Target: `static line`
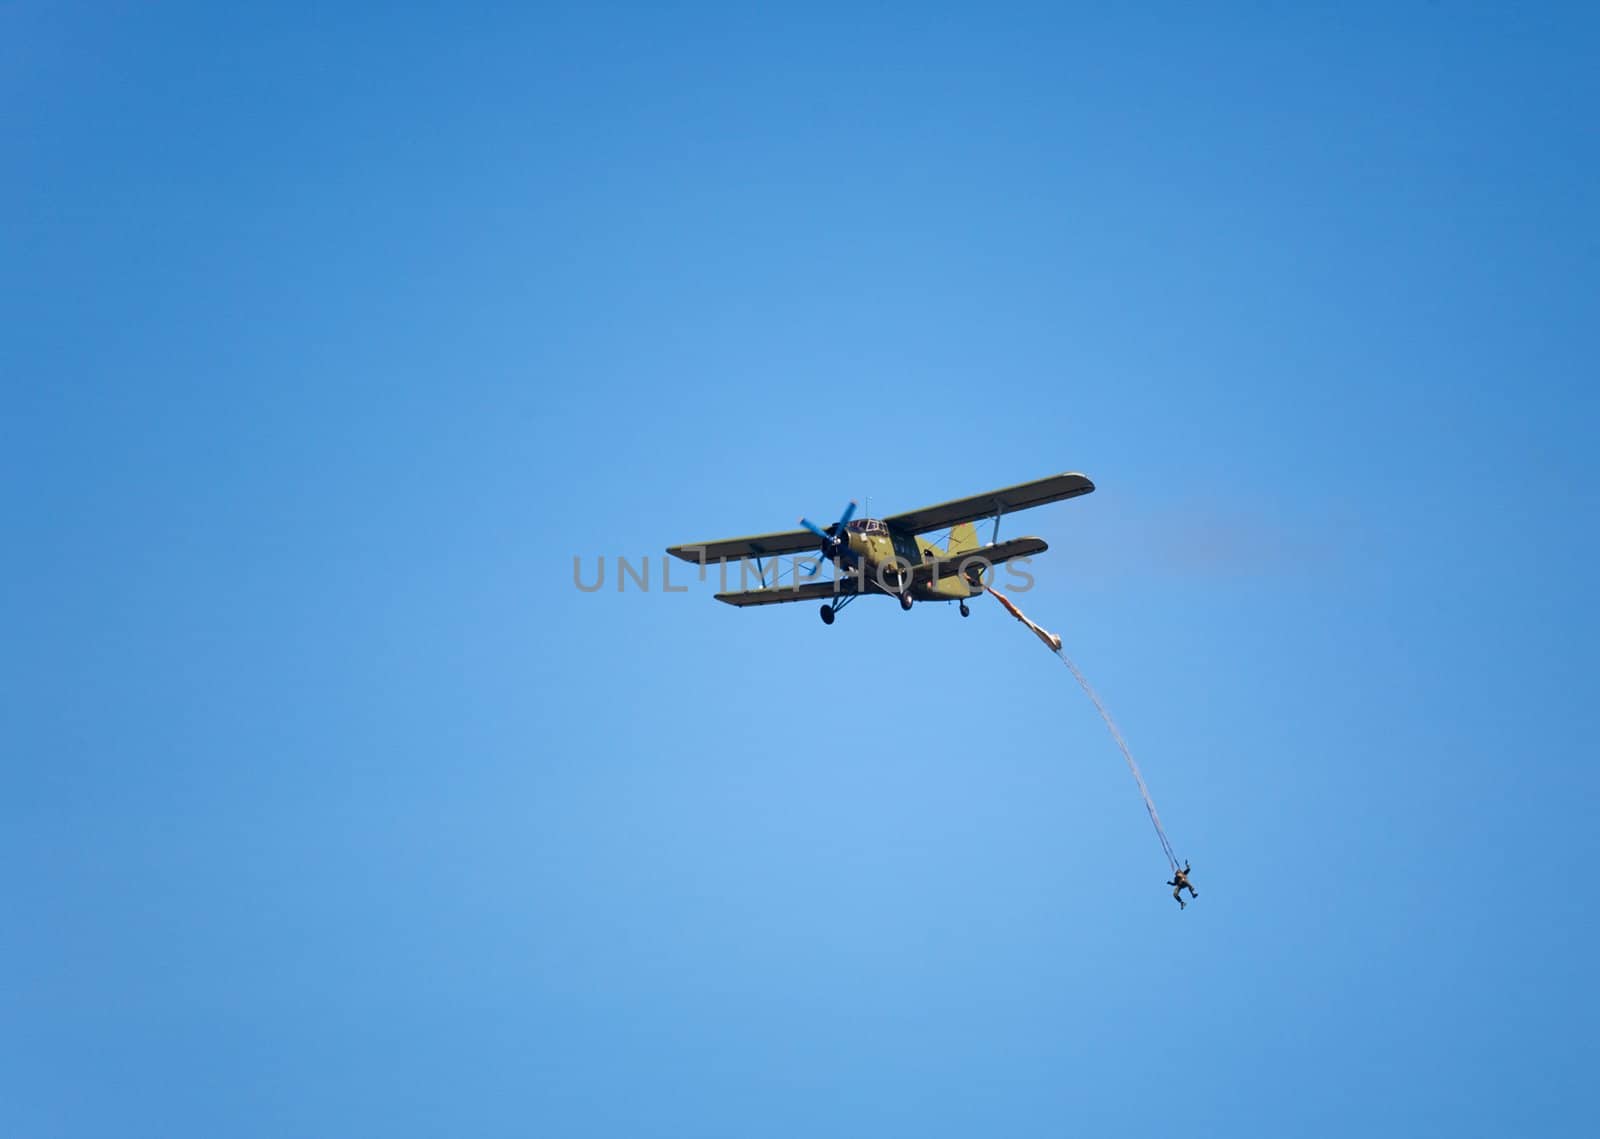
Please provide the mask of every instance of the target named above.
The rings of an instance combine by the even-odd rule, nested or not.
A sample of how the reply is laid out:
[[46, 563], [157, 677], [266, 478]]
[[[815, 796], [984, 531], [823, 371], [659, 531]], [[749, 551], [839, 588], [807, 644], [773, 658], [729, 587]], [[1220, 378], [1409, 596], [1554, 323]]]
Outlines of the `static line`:
[[1056, 654], [1062, 660], [1096, 708], [1125, 759], [1128, 767], [1134, 777], [1163, 850], [1172, 869], [1176, 870], [1179, 864], [1161, 821], [1155, 804], [1129, 746], [1106, 707], [1081, 671], [1063, 650], [1056, 650]]
[[984, 587], [1013, 617], [1026, 626], [1054, 653], [1062, 660], [1096, 708], [1122, 753], [1129, 768], [1134, 777], [1165, 855], [1174, 871], [1178, 868], [1177, 859], [1160, 819], [1152, 797], [1129, 747], [1106, 707], [1081, 671], [1065, 653], [1060, 637], [1032, 621], [1002, 593], [991, 586]]

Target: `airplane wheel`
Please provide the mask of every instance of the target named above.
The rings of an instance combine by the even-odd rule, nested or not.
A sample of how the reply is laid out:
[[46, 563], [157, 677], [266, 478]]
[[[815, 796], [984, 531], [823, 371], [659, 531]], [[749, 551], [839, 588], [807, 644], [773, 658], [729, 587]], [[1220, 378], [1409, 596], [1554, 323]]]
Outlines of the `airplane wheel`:
[[910, 611], [914, 602], [908, 593], [903, 593], [899, 595], [900, 604], [903, 610]]
[[961, 602], [959, 608], [960, 615], [964, 618], [970, 616], [970, 608], [965, 602]]
[[835, 613], [831, 605], [825, 604], [821, 607], [820, 615], [822, 620], [825, 625], [831, 625], [834, 621]]

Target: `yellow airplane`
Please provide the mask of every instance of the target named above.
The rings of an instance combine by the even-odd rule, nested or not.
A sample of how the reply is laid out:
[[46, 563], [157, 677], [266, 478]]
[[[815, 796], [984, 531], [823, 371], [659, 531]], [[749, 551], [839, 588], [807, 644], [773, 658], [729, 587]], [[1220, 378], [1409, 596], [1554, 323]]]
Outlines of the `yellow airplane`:
[[[1048, 545], [1037, 536], [998, 541], [999, 519], [1005, 514], [1087, 494], [1096, 488], [1082, 473], [1065, 473], [880, 519], [854, 517], [857, 504], [852, 500], [836, 523], [824, 528], [802, 517], [800, 530], [668, 547], [667, 554], [701, 566], [723, 562], [722, 581], [726, 585], [726, 562], [754, 559], [763, 588], [717, 593], [716, 599], [738, 607], [822, 599], [821, 619], [831, 626], [837, 612], [857, 596], [873, 592], [898, 598], [903, 609], [910, 610], [915, 601], [958, 601], [963, 618], [969, 614], [967, 599], [981, 592], [988, 569], [1010, 560], [1046, 551]], [[994, 526], [989, 544], [981, 546], [973, 523], [992, 517]], [[781, 584], [781, 557], [792, 556], [792, 583]], [[921, 535], [948, 530], [948, 545], [942, 548]], [[774, 585], [767, 585], [767, 560], [778, 562]], [[808, 571], [802, 574], [800, 554], [814, 555]], [[823, 564], [834, 566], [832, 580], [820, 580]]]

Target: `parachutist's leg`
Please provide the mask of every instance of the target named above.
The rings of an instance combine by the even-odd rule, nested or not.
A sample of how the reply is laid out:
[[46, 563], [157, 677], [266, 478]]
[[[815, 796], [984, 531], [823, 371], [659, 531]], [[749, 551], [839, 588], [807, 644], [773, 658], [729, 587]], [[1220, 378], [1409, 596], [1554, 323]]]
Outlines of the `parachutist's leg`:
[[1186, 904], [1181, 897], [1181, 893], [1182, 887], [1175, 887], [1173, 891], [1173, 896], [1176, 901], [1178, 901], [1180, 908], [1185, 908]]
[[1191, 885], [1187, 886], [1192, 898], [1197, 898], [1197, 892]]

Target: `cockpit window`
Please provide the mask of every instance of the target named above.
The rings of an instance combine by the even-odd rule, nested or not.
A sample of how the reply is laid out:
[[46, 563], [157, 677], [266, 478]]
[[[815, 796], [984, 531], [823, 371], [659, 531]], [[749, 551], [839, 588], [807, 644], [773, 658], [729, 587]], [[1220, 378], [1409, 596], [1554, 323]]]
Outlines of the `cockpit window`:
[[849, 530], [856, 533], [867, 534], [885, 533], [887, 528], [881, 520], [871, 519], [855, 519], [848, 524]]

